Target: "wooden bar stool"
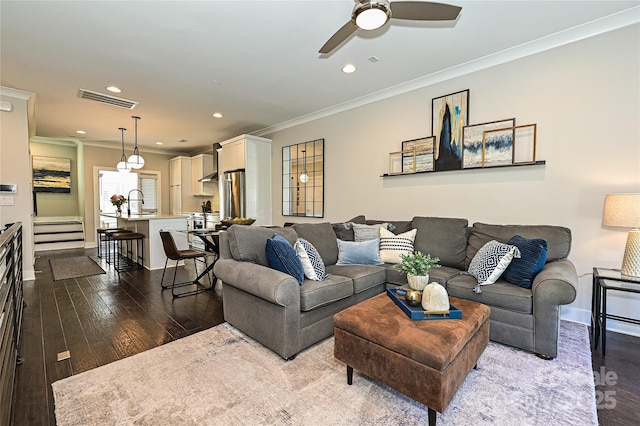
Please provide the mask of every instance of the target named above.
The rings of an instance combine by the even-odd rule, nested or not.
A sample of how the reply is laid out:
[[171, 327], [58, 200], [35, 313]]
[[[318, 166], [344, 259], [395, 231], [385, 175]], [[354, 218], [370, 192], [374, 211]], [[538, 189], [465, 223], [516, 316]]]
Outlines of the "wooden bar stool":
[[[167, 257], [163, 271], [161, 282], [162, 289], [166, 289], [171, 288], [173, 298], [197, 294], [209, 290], [213, 288], [210, 276], [207, 274], [209, 281], [209, 287], [202, 286], [197, 280], [197, 278], [192, 281], [187, 281], [176, 283], [176, 278], [179, 260], [193, 259], [196, 275], [198, 275], [197, 264], [196, 259], [204, 257], [205, 267], [208, 267], [207, 260], [207, 253], [202, 251], [189, 249], [185, 250], [179, 250], [176, 245], [173, 237], [170, 232], [161, 230], [160, 234], [164, 250]], [[173, 280], [171, 285], [164, 285], [164, 278], [169, 259], [176, 261], [174, 272]], [[193, 290], [177, 293], [174, 290], [179, 287], [187, 286], [194, 285], [197, 287]]]
[[[125, 232], [119, 232], [111, 233], [110, 237], [114, 244], [115, 268], [118, 273], [123, 271], [139, 269], [143, 268], [144, 258], [144, 235], [140, 233], [129, 231]], [[135, 244], [135, 251], [134, 248], [134, 242]]]

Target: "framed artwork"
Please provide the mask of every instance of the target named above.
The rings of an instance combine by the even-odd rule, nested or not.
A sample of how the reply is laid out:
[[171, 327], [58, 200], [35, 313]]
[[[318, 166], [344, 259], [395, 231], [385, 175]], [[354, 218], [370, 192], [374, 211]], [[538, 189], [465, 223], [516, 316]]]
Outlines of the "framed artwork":
[[[483, 167], [483, 160], [491, 159], [489, 161], [503, 162], [508, 157], [510, 165], [513, 160], [513, 126], [515, 126], [515, 118], [464, 126], [463, 131], [462, 169]], [[483, 143], [484, 132], [511, 127], [511, 131], [507, 130], [500, 132], [490, 134], [491, 137]]]
[[515, 126], [492, 129], [483, 130], [482, 153], [482, 167], [492, 167], [510, 165], [514, 164]]
[[67, 158], [32, 156], [33, 182], [33, 192], [71, 193], [71, 160]]
[[432, 134], [435, 138], [434, 145], [434, 167], [435, 171], [451, 170], [458, 170], [462, 168], [462, 148], [463, 128], [468, 124], [469, 102], [469, 89], [432, 99]]
[[[491, 130], [484, 130], [483, 135], [485, 148], [484, 161], [483, 167], [487, 167], [505, 165], [532, 164], [536, 162], [536, 142], [537, 124], [529, 124]], [[507, 162], [506, 156], [499, 154], [495, 148], [497, 144], [506, 147], [511, 138], [511, 161]]]
[[402, 152], [415, 150], [415, 160], [413, 154], [409, 153], [403, 154], [402, 173], [413, 172], [414, 166], [415, 164], [415, 172], [434, 171], [434, 155], [433, 157], [434, 142], [435, 138], [432, 136], [428, 137], [405, 141], [402, 142]]

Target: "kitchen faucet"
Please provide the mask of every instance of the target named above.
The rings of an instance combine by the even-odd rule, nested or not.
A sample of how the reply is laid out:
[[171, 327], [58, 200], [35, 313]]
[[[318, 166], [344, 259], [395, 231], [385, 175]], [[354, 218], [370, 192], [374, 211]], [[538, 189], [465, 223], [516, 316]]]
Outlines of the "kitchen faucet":
[[[138, 189], [132, 189], [134, 190], [130, 190], [127, 197], [127, 206], [128, 204], [127, 212], [128, 216], [131, 216], [131, 201], [141, 201], [143, 205], [144, 203], [144, 195], [142, 191]], [[130, 198], [131, 193], [136, 191], [139, 192], [141, 194], [141, 198], [132, 200]]]

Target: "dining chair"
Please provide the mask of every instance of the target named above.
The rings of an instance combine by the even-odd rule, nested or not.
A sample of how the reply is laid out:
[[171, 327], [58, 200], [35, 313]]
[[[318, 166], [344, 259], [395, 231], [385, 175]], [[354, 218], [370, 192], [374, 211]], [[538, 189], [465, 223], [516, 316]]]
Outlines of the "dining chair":
[[[177, 248], [174, 238], [170, 231], [164, 230], [159, 230], [165, 254], [167, 258], [164, 267], [161, 282], [162, 290], [171, 288], [173, 297], [175, 298], [197, 294], [212, 289], [210, 276], [207, 274], [210, 286], [206, 288], [196, 280], [185, 281], [176, 283], [176, 279], [179, 261], [190, 259], [194, 259], [194, 264], [196, 276], [198, 275], [197, 264], [196, 260], [200, 258], [204, 258], [205, 266], [208, 266], [206, 257], [207, 253], [203, 251], [190, 249], [181, 250]], [[171, 285], [164, 285], [164, 279], [169, 259], [176, 261], [173, 278]], [[176, 293], [175, 289], [181, 287], [190, 285], [195, 285], [197, 289]]]

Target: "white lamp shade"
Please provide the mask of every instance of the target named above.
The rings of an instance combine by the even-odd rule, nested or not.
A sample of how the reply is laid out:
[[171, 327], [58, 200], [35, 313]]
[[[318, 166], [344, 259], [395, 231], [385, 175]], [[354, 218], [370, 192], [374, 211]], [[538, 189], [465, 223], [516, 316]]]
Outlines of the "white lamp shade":
[[385, 24], [388, 18], [387, 13], [383, 10], [376, 8], [372, 8], [361, 11], [356, 17], [356, 25], [360, 28], [364, 30], [374, 30], [378, 28]]
[[304, 172], [299, 176], [300, 182], [305, 183], [307, 183], [309, 180], [309, 175], [305, 172]]
[[134, 154], [129, 157], [127, 163], [134, 169], [139, 169], [143, 167], [145, 163], [145, 162], [142, 156]]
[[117, 163], [117, 170], [123, 173], [129, 173], [131, 169], [131, 167], [128, 162], [123, 161], [119, 161], [121, 162]]
[[640, 194], [629, 193], [625, 194], [610, 194], [605, 197], [602, 224], [605, 226], [629, 228], [634, 228], [628, 234], [621, 270], [621, 275], [627, 275], [636, 277], [640, 277], [640, 228], [640, 208]]
[[630, 193], [622, 193], [620, 194], [610, 194], [606, 196], [604, 205], [602, 223], [605, 226], [617, 227], [634, 228], [640, 227], [640, 194]]

